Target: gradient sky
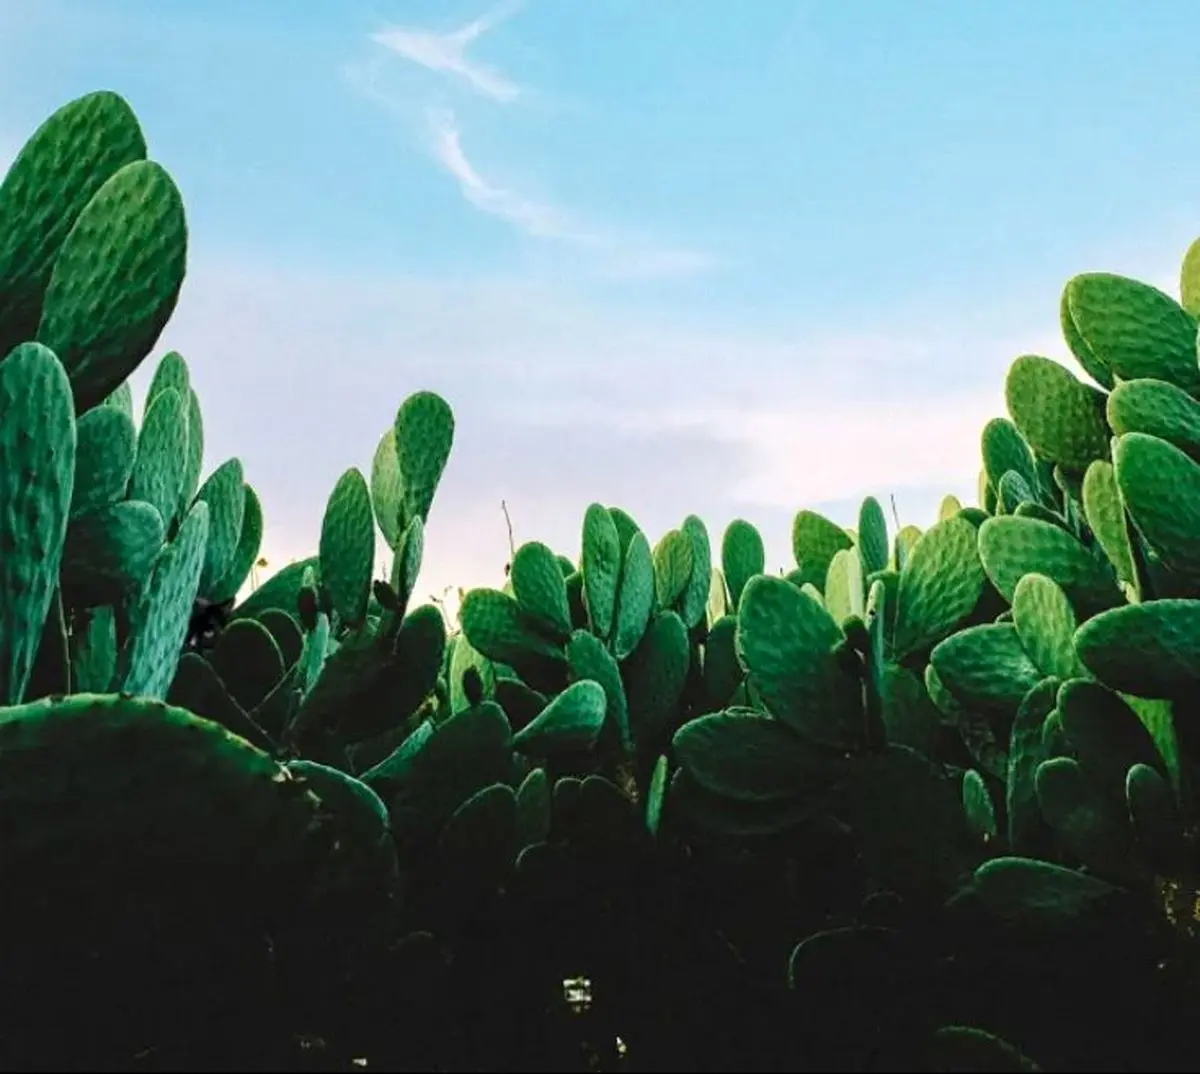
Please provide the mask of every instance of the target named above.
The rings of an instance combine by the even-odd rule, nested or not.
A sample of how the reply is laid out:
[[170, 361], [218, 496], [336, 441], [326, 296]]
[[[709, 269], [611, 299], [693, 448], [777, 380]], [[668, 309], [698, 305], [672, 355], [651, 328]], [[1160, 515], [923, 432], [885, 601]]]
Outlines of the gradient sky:
[[315, 550], [325, 498], [346, 466], [369, 470], [374, 446], [404, 397], [419, 388], [442, 392], [457, 413], [457, 442], [430, 520], [422, 597], [451, 584], [499, 584], [509, 548], [501, 501], [508, 503], [517, 542], [538, 538], [575, 557], [584, 509], [593, 499], [627, 508], [655, 539], [691, 511], [704, 517], [714, 538], [738, 515], [763, 529], [771, 569], [789, 564], [789, 520], [803, 506], [851, 524], [862, 496], [894, 497], [902, 521], [927, 526], [946, 491], [973, 501], [982, 423], [1002, 411], [1004, 369], [1021, 352], [1067, 357], [1056, 326], [1060, 288], [1073, 273], [1097, 269], [1137, 276], [1177, 294], [1177, 264], [1200, 228], [1200, 70], [1183, 0], [873, 0], [532, 0], [489, 6], [476, 0], [0, 0], [0, 156], [6, 161], [51, 110], [98, 87], [122, 92], [140, 116], [151, 150], [181, 185], [191, 224], [189, 275], [178, 309], [154, 357], [173, 347], [187, 356], [205, 412], [207, 469], [236, 454], [265, 504], [271, 567]]

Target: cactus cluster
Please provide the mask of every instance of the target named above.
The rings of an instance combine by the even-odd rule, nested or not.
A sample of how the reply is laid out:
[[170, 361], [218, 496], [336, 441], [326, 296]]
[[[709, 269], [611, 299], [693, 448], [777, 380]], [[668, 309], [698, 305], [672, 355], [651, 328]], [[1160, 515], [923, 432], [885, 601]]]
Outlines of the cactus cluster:
[[[768, 573], [760, 531], [738, 518], [717, 538], [692, 514], [654, 541], [620, 506], [591, 503], [571, 555], [534, 540], [516, 547], [504, 583], [465, 593], [456, 624], [415, 598], [429, 515], [454, 444], [454, 413], [431, 391], [407, 395], [365, 469], [349, 467], [330, 491], [315, 552], [243, 596], [263, 539], [263, 508], [236, 457], [206, 470], [200, 404], [181, 354], [159, 357], [139, 414], [129, 384], [171, 315], [186, 272], [187, 230], [181, 198], [122, 98], [102, 91], [65, 105], [29, 139], [0, 188], [0, 908], [0, 1066], [261, 1067], [389, 1065], [407, 1069], [1117, 1069], [1194, 1067], [1200, 875], [1197, 709], [1200, 680], [1200, 253], [1185, 258], [1180, 302], [1134, 279], [1087, 273], [1068, 282], [1060, 306], [1063, 335], [1083, 374], [1039, 355], [1017, 357], [1004, 385], [1008, 412], [981, 430], [978, 505], [947, 497], [929, 528], [890, 526], [878, 498], [865, 498], [853, 529], [806, 509], [794, 516], [791, 570]], [[195, 609], [221, 609], [223, 629], [193, 645]], [[388, 570], [375, 577], [377, 536], [392, 552]]]

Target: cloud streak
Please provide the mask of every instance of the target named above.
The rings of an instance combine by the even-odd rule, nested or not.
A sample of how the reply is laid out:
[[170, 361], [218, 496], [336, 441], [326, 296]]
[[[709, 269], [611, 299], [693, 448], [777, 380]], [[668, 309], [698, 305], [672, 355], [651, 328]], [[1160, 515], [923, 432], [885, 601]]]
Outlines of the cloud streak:
[[533, 199], [488, 180], [468, 157], [463, 147], [461, 132], [453, 112], [446, 109], [431, 109], [427, 114], [430, 132], [430, 151], [434, 159], [457, 183], [464, 198], [477, 209], [502, 220], [531, 237], [559, 242], [599, 258], [603, 273], [615, 278], [634, 279], [686, 277], [712, 269], [717, 263], [710, 255], [684, 249], [662, 248], [637, 237], [583, 226], [569, 212], [550, 204]]
[[518, 1], [501, 5], [452, 32], [439, 33], [414, 27], [388, 27], [372, 35], [372, 40], [397, 56], [434, 72], [451, 75], [463, 80], [477, 92], [499, 103], [510, 103], [521, 95], [521, 88], [498, 71], [470, 60], [466, 49], [495, 27], [518, 13], [524, 5]]

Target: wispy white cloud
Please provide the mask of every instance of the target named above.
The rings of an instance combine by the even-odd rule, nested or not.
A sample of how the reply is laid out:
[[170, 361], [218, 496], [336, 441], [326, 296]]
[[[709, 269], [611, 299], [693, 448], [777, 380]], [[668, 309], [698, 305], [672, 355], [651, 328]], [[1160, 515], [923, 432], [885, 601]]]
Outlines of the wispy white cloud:
[[519, 98], [522, 91], [517, 84], [494, 69], [468, 59], [467, 49], [492, 29], [521, 10], [523, 3], [516, 1], [498, 6], [456, 30], [446, 33], [439, 33], [421, 28], [397, 26], [388, 27], [372, 35], [372, 40], [397, 56], [435, 72], [454, 76], [465, 81], [476, 91], [498, 102], [507, 103]]
[[696, 251], [660, 247], [637, 236], [591, 227], [580, 223], [572, 213], [551, 204], [528, 197], [487, 179], [468, 157], [463, 147], [461, 133], [454, 113], [446, 109], [432, 109], [428, 112], [431, 154], [440, 166], [456, 180], [465, 199], [477, 209], [501, 219], [532, 237], [558, 241], [600, 258], [603, 273], [618, 278], [663, 278], [689, 276], [712, 269], [717, 263], [711, 256]]

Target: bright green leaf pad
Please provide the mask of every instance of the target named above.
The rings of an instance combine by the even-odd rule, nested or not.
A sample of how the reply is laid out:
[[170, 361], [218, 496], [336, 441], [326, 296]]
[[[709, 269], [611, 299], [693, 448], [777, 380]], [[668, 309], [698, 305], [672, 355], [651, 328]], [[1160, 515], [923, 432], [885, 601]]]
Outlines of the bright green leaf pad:
[[104, 183], [80, 214], [55, 260], [36, 337], [56, 352], [69, 373], [78, 414], [98, 404], [134, 370], [151, 350], [175, 307], [187, 267], [187, 228], [181, 195], [167, 172], [157, 163], [141, 160], [125, 165]]
[[198, 492], [196, 498], [197, 502], [205, 502], [209, 509], [208, 535], [199, 585], [200, 596], [209, 596], [224, 579], [233, 565], [241, 532], [245, 508], [245, 487], [242, 464], [238, 458], [228, 460], [211, 473]]
[[328, 500], [322, 523], [319, 554], [322, 579], [330, 595], [334, 608], [344, 623], [353, 626], [361, 624], [366, 617], [375, 551], [375, 524], [367, 478], [353, 466], [342, 474]]
[[814, 791], [830, 782], [839, 771], [838, 755], [808, 743], [787, 726], [774, 718], [752, 710], [730, 709], [691, 720], [676, 732], [673, 743], [676, 758], [701, 787], [715, 795], [741, 802], [768, 802], [789, 799]]
[[385, 432], [378, 443], [373, 457], [370, 481], [370, 492], [375, 518], [388, 546], [395, 550], [402, 536], [403, 502], [403, 486], [396, 446], [394, 426]]
[[604, 689], [593, 680], [580, 680], [570, 685], [552, 701], [537, 717], [514, 736], [513, 747], [519, 751], [537, 756], [548, 756], [557, 752], [586, 749], [595, 742], [604, 723], [607, 705]]
[[175, 672], [201, 575], [209, 533], [209, 507], [201, 500], [193, 506], [173, 541], [162, 549], [146, 589], [132, 615], [133, 632], [122, 660], [121, 688], [123, 692], [154, 698], [164, 698]]
[[399, 528], [401, 533], [413, 517], [419, 517], [425, 522], [452, 447], [454, 434], [454, 417], [449, 405], [439, 396], [431, 392], [418, 392], [408, 397], [400, 407], [393, 427], [398, 467], [402, 485], [402, 522]]
[[118, 407], [102, 406], [87, 412], [76, 422], [77, 440], [76, 467], [70, 512], [72, 519], [93, 509], [113, 504], [124, 496], [135, 464], [137, 436], [132, 420]]
[[511, 580], [514, 596], [524, 612], [556, 640], [565, 641], [572, 629], [566, 582], [556, 556], [548, 546], [540, 542], [528, 542], [519, 547], [512, 561]]
[[1114, 689], [1148, 698], [1186, 697], [1200, 687], [1200, 600], [1176, 598], [1151, 601], [1112, 609], [1093, 618], [1079, 627], [1074, 640], [1080, 659], [1099, 680]]
[[104, 183], [125, 165], [146, 158], [146, 145], [139, 123], [126, 101], [115, 93], [102, 91], [85, 95], [66, 104], [46, 119], [21, 149], [0, 186], [0, 355], [35, 335], [42, 312], [43, 298], [56, 259], [79, 215]]
[[818, 586], [823, 585], [829, 569], [829, 565], [837, 551], [850, 548], [853, 542], [845, 531], [827, 518], [813, 511], [802, 510], [794, 517], [792, 529], [792, 549], [797, 568], [796, 580], [799, 586], [808, 581]]
[[896, 656], [900, 658], [940, 641], [967, 617], [977, 604], [986, 580], [977, 549], [975, 527], [961, 518], [950, 518], [936, 524], [923, 534], [914, 546], [900, 575], [898, 590], [894, 642]]
[[1045, 459], [1073, 470], [1084, 470], [1092, 460], [1107, 457], [1109, 432], [1105, 418], [1105, 397], [1103, 393], [1081, 382], [1065, 367], [1047, 358], [1034, 355], [1024, 355], [1016, 359], [1009, 368], [1005, 386], [1006, 403], [1012, 419], [1029, 445]]
[[127, 494], [130, 499], [143, 501], [155, 507], [166, 525], [170, 525], [180, 504], [187, 459], [188, 432], [186, 402], [174, 388], [163, 388], [153, 397], [138, 435], [136, 461], [131, 475]]
[[727, 527], [723, 537], [721, 553], [722, 569], [729, 592], [732, 610], [736, 610], [745, 586], [751, 578], [764, 572], [765, 566], [765, 551], [762, 538], [758, 530], [750, 523], [741, 519], [735, 519]]
[[844, 638], [841, 630], [820, 603], [785, 580], [764, 575], [754, 578], [746, 587], [738, 614], [737, 649], [751, 681], [772, 714], [816, 743], [845, 747], [854, 741], [853, 722], [859, 708], [859, 686], [838, 661], [833, 649]]
[[1149, 376], [1168, 381], [1189, 392], [1200, 391], [1200, 368], [1197, 364], [1196, 346], [1197, 324], [1195, 317], [1160, 290], [1139, 281], [1107, 273], [1086, 273], [1075, 277], [1067, 284], [1067, 298], [1074, 323], [1092, 353], [1123, 382]]
[[1178, 447], [1194, 459], [1200, 459], [1200, 403], [1184, 390], [1168, 382], [1150, 379], [1121, 382], [1109, 396], [1107, 403], [1107, 417], [1113, 432], [1119, 436], [1129, 432], [1139, 432], [1158, 437]]
[[1087, 615], [1123, 602], [1112, 567], [1106, 560], [1094, 555], [1069, 533], [1052, 523], [1030, 518], [1005, 516], [988, 519], [980, 528], [978, 538], [980, 556], [989, 579], [1000, 593], [1011, 602], [1021, 579], [1028, 573], [1042, 573], [1063, 589], [1081, 615]]
[[1113, 455], [1117, 482], [1129, 515], [1146, 540], [1167, 566], [1200, 581], [1200, 466], [1179, 449], [1163, 440], [1141, 433], [1128, 433], [1117, 439]]
[[61, 362], [42, 345], [21, 344], [0, 363], [0, 609], [0, 704], [11, 705], [22, 701], [42, 635], [42, 629], [57, 585], [73, 488], [77, 439], [70, 385]]

